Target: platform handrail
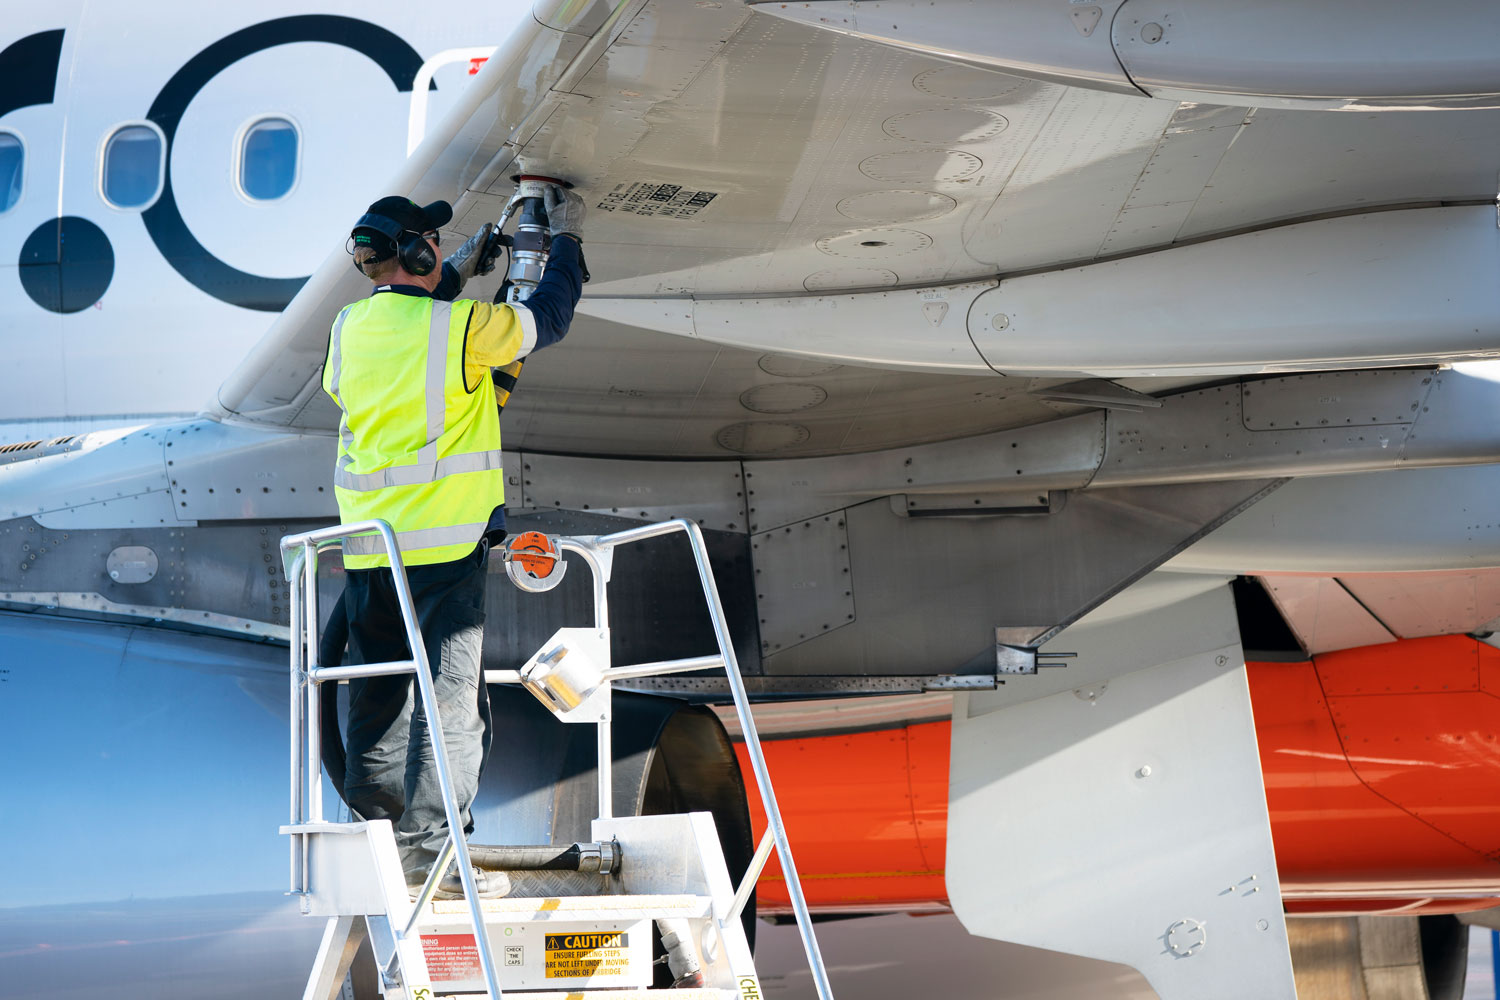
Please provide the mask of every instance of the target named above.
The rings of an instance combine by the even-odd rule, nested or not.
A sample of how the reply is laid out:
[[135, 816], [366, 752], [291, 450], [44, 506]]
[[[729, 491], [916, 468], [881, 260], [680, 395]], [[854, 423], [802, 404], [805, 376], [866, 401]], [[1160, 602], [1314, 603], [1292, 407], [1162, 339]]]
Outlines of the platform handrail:
[[[428, 665], [403, 564], [389, 524], [376, 520], [319, 529], [282, 538], [282, 550], [295, 596], [291, 610], [293, 824], [322, 822], [318, 684], [352, 678], [415, 671], [428, 720], [450, 831], [449, 838], [412, 910], [402, 937], [415, 933], [418, 914], [431, 895], [452, 853], [457, 853], [486, 984], [494, 1000], [502, 997], [476, 891], [467, 844], [461, 831]], [[819, 1000], [834, 999], [767, 766], [701, 529], [694, 521], [679, 518], [601, 535], [556, 538], [557, 552], [576, 554], [592, 571], [595, 629], [603, 634], [609, 630], [608, 583], [617, 547], [681, 532], [687, 535], [718, 648], [719, 654], [605, 668], [600, 682], [611, 691], [613, 681], [722, 667], [730, 688], [739, 725], [767, 819], [767, 829], [727, 911], [719, 921], [721, 928], [738, 919], [773, 849], [777, 853]], [[317, 551], [352, 535], [379, 532], [391, 557], [393, 574], [413, 661], [326, 668], [317, 664]], [[597, 726], [599, 819], [612, 819], [612, 726], [607, 712]], [[294, 836], [292, 869], [293, 893], [307, 893], [307, 835]], [[521, 683], [519, 670], [485, 670], [485, 683]], [[298, 636], [307, 639], [305, 656]]]
[[[405, 940], [416, 932], [417, 920], [455, 853], [485, 982], [491, 1000], [502, 1000], [497, 968], [484, 926], [483, 913], [452, 779], [431, 672], [403, 560], [392, 528], [382, 519], [326, 527], [283, 537], [280, 544], [292, 594], [290, 650], [291, 826], [323, 824], [320, 683], [366, 676], [414, 673], [427, 724], [449, 835], [398, 937]], [[411, 660], [333, 668], [319, 666], [317, 567], [319, 551], [352, 536], [379, 533], [389, 559]], [[310, 892], [310, 832], [292, 833], [291, 894], [306, 897]]]
[[[736, 714], [767, 819], [767, 829], [755, 857], [736, 891], [734, 904], [722, 924], [738, 918], [773, 847], [780, 860], [794, 914], [819, 1000], [833, 1000], [833, 995], [769, 774], [703, 537], [700, 525], [683, 517], [597, 536], [558, 537], [557, 551], [577, 553], [593, 571], [596, 628], [601, 631], [609, 629], [607, 582], [615, 548], [679, 532], [687, 535], [719, 650], [719, 655], [609, 668], [603, 672], [602, 683], [662, 674], [723, 667], [734, 702]], [[599, 722], [599, 784], [600, 818], [609, 818], [611, 785], [610, 723]], [[512, 671], [487, 672], [487, 680], [495, 673], [515, 674], [516, 682], [507, 677], [497, 679], [517, 683], [520, 675]]]

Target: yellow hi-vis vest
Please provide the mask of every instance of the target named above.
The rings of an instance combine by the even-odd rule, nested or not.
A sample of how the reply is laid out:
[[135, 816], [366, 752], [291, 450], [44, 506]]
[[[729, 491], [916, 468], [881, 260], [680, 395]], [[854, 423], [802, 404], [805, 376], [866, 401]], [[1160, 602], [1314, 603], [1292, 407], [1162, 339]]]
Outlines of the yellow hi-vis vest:
[[[391, 524], [406, 566], [454, 561], [467, 555], [482, 537], [492, 510], [504, 501], [499, 418], [489, 378], [467, 386], [464, 365], [465, 336], [473, 301], [446, 302], [395, 293], [379, 293], [344, 308], [332, 327], [322, 386], [341, 408], [339, 452], [334, 474], [335, 492], [343, 524], [380, 517]], [[391, 565], [380, 535], [363, 535], [344, 540], [344, 565], [352, 570]]]

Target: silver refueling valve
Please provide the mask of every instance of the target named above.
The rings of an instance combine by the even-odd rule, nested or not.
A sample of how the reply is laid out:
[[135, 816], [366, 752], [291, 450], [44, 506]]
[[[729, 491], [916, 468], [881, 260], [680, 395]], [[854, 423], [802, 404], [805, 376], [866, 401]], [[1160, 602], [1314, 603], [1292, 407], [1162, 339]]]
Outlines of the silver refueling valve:
[[[495, 297], [494, 302], [516, 303], [524, 301], [535, 290], [544, 272], [551, 244], [551, 239], [544, 199], [548, 187], [571, 188], [567, 182], [544, 176], [523, 174], [513, 177], [517, 187], [496, 225], [496, 235], [491, 252], [497, 256], [500, 247], [508, 247], [510, 260], [507, 275]], [[513, 235], [503, 234], [502, 229], [513, 216], [518, 220]]]
[[[534, 292], [544, 273], [551, 246], [550, 228], [545, 208], [545, 196], [549, 187], [570, 188], [571, 183], [539, 175], [520, 174], [512, 177], [517, 186], [495, 227], [493, 237], [485, 252], [478, 273], [488, 273], [502, 249], [510, 251], [506, 276], [492, 300], [495, 304], [524, 302]], [[505, 367], [491, 370], [498, 404], [502, 412], [518, 379], [523, 362], [517, 361]], [[504, 234], [503, 229], [513, 216], [518, 220], [513, 234]], [[580, 265], [584, 283], [590, 278], [580, 250]]]

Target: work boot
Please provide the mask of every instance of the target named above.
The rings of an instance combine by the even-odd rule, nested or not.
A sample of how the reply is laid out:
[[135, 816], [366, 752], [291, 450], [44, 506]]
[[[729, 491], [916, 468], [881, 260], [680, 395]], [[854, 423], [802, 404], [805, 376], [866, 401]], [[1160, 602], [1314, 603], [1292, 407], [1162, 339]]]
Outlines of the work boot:
[[[507, 896], [512, 889], [507, 873], [473, 868], [477, 892], [480, 898], [495, 898]], [[433, 894], [434, 899], [447, 900], [464, 898], [463, 886], [457, 870], [451, 867], [440, 880]], [[406, 873], [409, 896], [413, 899], [420, 893], [429, 873], [425, 870], [417, 869]]]

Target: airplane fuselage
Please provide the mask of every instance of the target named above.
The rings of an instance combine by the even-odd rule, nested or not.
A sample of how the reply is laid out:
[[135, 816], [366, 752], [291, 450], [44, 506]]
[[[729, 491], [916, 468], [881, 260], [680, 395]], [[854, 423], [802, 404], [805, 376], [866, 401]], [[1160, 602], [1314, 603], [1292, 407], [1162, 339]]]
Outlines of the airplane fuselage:
[[[280, 0], [254, 10], [206, 4], [165, 24], [161, 10], [67, 0], [14, 10], [0, 41], [0, 73], [15, 82], [0, 99], [0, 318], [8, 361], [0, 375], [0, 437], [7, 440], [198, 411], [365, 206], [382, 194], [391, 167], [405, 155], [414, 81], [426, 61], [449, 48], [499, 43], [531, 5], [517, 2], [491, 9], [481, 25], [397, 4], [326, 13]], [[426, 101], [429, 122], [450, 107], [474, 66], [460, 59], [436, 66]]]

